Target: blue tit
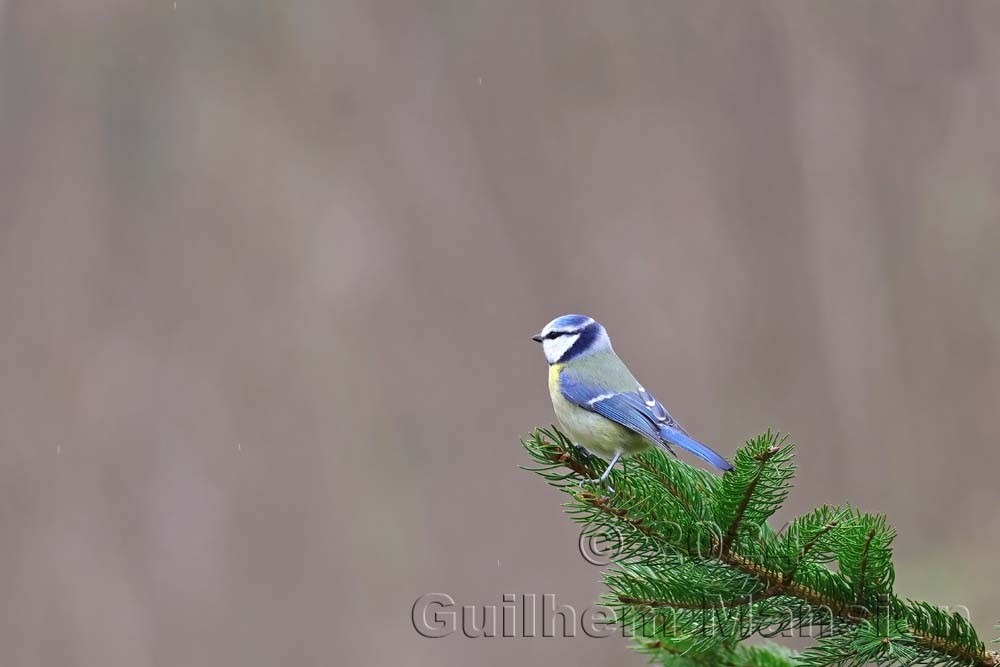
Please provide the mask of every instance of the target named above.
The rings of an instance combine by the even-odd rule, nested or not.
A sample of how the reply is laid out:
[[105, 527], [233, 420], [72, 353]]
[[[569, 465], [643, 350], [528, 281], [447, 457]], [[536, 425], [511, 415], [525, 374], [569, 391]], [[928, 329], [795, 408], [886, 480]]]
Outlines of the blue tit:
[[603, 482], [621, 456], [635, 454], [656, 445], [675, 455], [672, 445], [686, 450], [725, 472], [733, 467], [720, 455], [688, 434], [653, 396], [640, 384], [613, 350], [605, 328], [591, 317], [569, 314], [553, 320], [531, 339], [542, 344], [549, 366], [549, 390], [556, 417], [574, 443], [610, 462], [599, 481]]

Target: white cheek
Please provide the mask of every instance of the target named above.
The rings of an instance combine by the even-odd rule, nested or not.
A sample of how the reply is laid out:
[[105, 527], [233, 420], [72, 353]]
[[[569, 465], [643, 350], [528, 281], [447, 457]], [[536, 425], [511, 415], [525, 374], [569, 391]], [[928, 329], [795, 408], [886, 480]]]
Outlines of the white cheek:
[[547, 359], [549, 363], [556, 363], [577, 340], [580, 334], [564, 335], [554, 339], [547, 339], [543, 341], [543, 348]]

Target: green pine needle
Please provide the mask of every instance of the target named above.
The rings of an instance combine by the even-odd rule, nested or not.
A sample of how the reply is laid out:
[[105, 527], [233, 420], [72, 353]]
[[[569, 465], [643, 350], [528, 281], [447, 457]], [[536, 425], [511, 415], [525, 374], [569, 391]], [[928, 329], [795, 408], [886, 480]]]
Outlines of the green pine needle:
[[[777, 667], [835, 665], [943, 665], [1000, 666], [1000, 654], [987, 651], [968, 620], [929, 604], [896, 597], [891, 545], [895, 534], [883, 515], [866, 514], [851, 507], [824, 506], [794, 519], [779, 536], [766, 522], [786, 501], [794, 472], [793, 447], [782, 434], [769, 431], [747, 442], [734, 457], [734, 470], [719, 477], [652, 449], [631, 458], [610, 473], [607, 487], [593, 485], [606, 464], [573, 444], [554, 427], [538, 430], [521, 442], [536, 465], [529, 468], [569, 496], [565, 510], [584, 532], [614, 548], [614, 567], [604, 574], [608, 592], [600, 600], [613, 611], [617, 624], [635, 638], [637, 650], [668, 666]], [[821, 637], [815, 645], [798, 655], [772, 644], [750, 647], [741, 642], [761, 633], [772, 636], [797, 630]]]

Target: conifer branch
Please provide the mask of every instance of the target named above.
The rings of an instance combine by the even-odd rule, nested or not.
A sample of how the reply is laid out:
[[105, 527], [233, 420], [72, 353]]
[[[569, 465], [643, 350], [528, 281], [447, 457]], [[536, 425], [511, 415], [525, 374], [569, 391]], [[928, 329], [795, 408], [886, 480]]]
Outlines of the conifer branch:
[[864, 578], [867, 571], [868, 559], [872, 541], [876, 535], [874, 529], [869, 531], [863, 549], [859, 569], [861, 575], [858, 580], [857, 590], [855, 598], [855, 602], [859, 605], [863, 603], [864, 587]]
[[[890, 546], [894, 533], [882, 516], [864, 514], [850, 508], [825, 507], [794, 520], [788, 532], [778, 537], [765, 522], [786, 498], [792, 472], [791, 449], [779, 434], [768, 433], [753, 440], [737, 453], [735, 470], [720, 478], [653, 451], [634, 457], [639, 465], [611, 472], [612, 496], [578, 487], [574, 479], [595, 480], [605, 463], [576, 448], [558, 430], [540, 430], [522, 444], [541, 466], [534, 470], [573, 497], [566, 509], [581, 523], [615, 528], [622, 537], [616, 569], [605, 575], [612, 594], [604, 599], [621, 614], [619, 622], [643, 623], [638, 647], [672, 665], [722, 664], [829, 665], [853, 663], [962, 665], [1000, 667], [1000, 655], [986, 649], [967, 620], [929, 605], [896, 597], [892, 591], [893, 573]], [[818, 644], [796, 657], [773, 647], [758, 650], [751, 656], [738, 642], [765, 628], [809, 627], [819, 624], [826, 629]], [[674, 612], [672, 629], [647, 629], [645, 621], [662, 619], [661, 610]], [[833, 559], [840, 563], [836, 573], [823, 565]], [[729, 612], [733, 609], [747, 609], [754, 618]], [[712, 516], [726, 527], [716, 531]]]
[[823, 526], [824, 527], [812, 537], [802, 549], [795, 563], [784, 577], [790, 584], [798, 568], [813, 549], [822, 537], [828, 533], [838, 525], [837, 522], [831, 522]]
[[767, 461], [780, 450], [780, 447], [773, 446], [753, 458], [760, 463], [750, 484], [746, 488], [740, 501], [734, 517], [727, 530], [726, 534], [721, 543], [721, 550], [723, 554], [729, 553], [750, 501], [759, 483]]
[[667, 477], [654, 467], [649, 464], [648, 460], [644, 458], [639, 458], [639, 465], [653, 476], [666, 489], [676, 498], [689, 516], [696, 519], [696, 513], [686, 499]]

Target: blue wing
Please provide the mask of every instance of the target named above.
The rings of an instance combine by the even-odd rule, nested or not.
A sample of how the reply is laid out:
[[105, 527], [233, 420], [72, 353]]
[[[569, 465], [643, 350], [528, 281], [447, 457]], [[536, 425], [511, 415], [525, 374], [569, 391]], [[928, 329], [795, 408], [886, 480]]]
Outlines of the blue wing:
[[722, 470], [731, 470], [732, 466], [720, 455], [687, 434], [659, 402], [650, 393], [639, 385], [634, 392], [615, 392], [576, 378], [572, 372], [564, 368], [560, 373], [560, 387], [562, 395], [570, 402], [582, 408], [599, 414], [626, 427], [671, 452], [670, 445], [676, 445], [694, 454]]

